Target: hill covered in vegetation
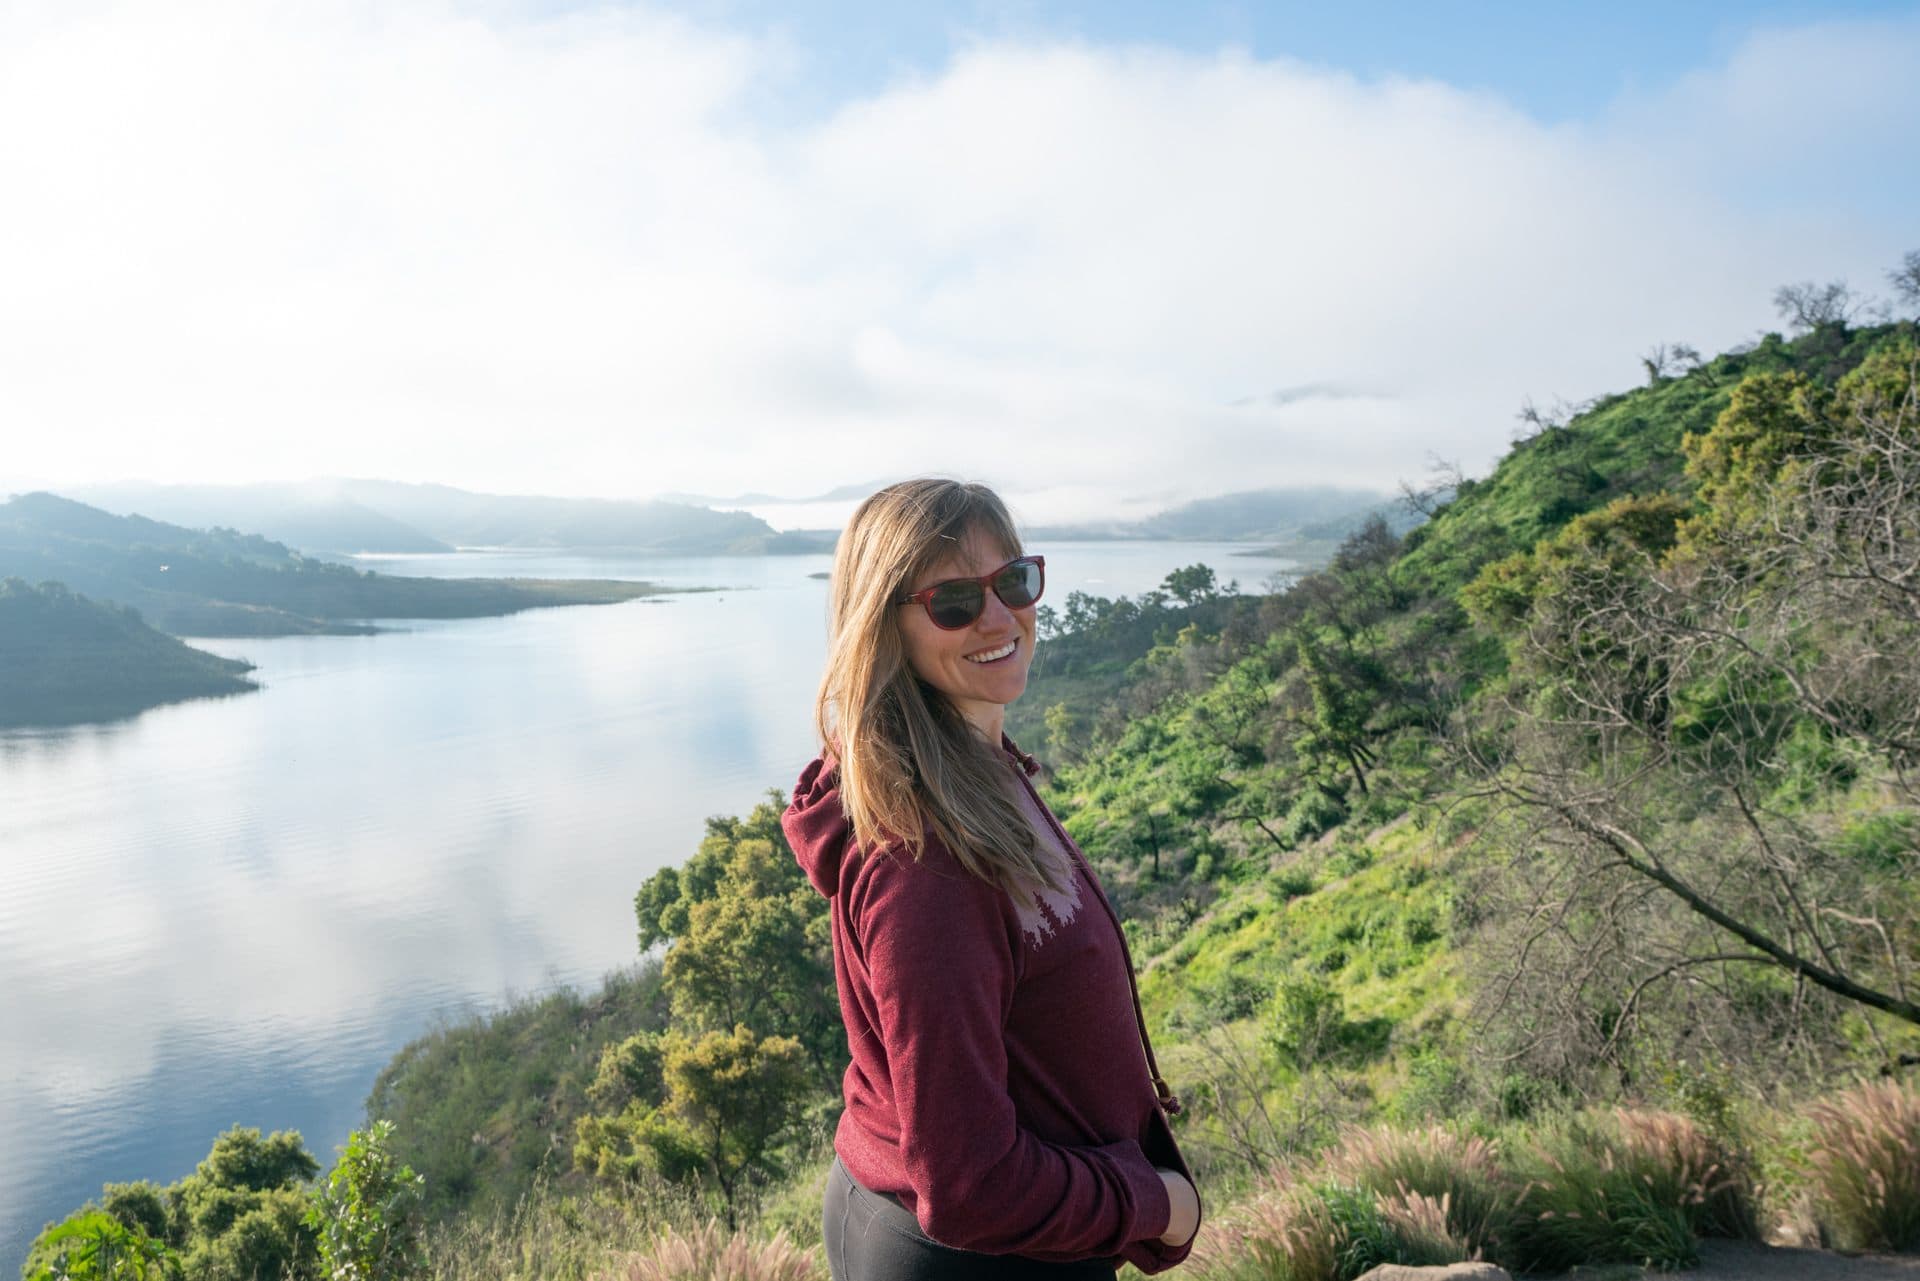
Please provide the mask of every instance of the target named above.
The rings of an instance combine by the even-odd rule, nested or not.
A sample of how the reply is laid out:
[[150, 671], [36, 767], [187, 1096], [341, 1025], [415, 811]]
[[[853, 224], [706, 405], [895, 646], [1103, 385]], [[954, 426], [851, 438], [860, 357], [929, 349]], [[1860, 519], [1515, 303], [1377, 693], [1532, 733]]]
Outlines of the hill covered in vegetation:
[[0, 728], [115, 719], [167, 702], [245, 692], [257, 687], [245, 675], [252, 665], [203, 652], [145, 625], [134, 610], [94, 602], [53, 583], [35, 587], [17, 578], [0, 579]]
[[71, 590], [138, 609], [154, 626], [176, 635], [259, 636], [310, 633], [362, 634], [376, 630], [365, 620], [403, 618], [456, 618], [494, 616], [542, 606], [612, 602], [660, 593], [661, 589], [638, 581], [429, 579], [374, 574], [307, 558], [274, 541], [228, 529], [193, 530], [137, 516], [118, 516], [50, 494], [34, 492], [0, 504], [0, 575], [65, 584]]

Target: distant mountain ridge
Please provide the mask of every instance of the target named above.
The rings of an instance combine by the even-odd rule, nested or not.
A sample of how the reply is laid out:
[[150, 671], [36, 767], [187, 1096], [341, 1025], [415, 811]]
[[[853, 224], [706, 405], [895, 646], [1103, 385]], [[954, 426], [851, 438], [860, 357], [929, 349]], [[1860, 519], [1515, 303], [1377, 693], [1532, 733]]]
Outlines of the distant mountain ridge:
[[138, 516], [119, 516], [51, 494], [35, 492], [0, 504], [0, 575], [37, 583], [58, 582], [78, 593], [136, 608], [152, 624], [175, 635], [232, 636], [372, 632], [368, 619], [484, 617], [548, 605], [609, 602], [659, 594], [659, 589], [640, 582], [436, 579], [376, 575], [308, 558], [275, 541], [226, 529], [193, 530]]
[[1417, 524], [1419, 518], [1391, 495], [1375, 491], [1319, 486], [1244, 491], [1195, 500], [1140, 520], [1033, 526], [1028, 537], [1060, 539], [1163, 539], [1177, 541], [1253, 542], [1279, 544], [1282, 549], [1310, 553], [1323, 545], [1330, 548], [1377, 514], [1398, 532]]
[[127, 483], [66, 489], [63, 496], [120, 515], [136, 515], [192, 529], [227, 528], [248, 531], [312, 554], [399, 553], [436, 553], [454, 550], [447, 543], [343, 493], [336, 483], [315, 482], [301, 485], [162, 485]]
[[138, 515], [194, 529], [244, 529], [313, 555], [447, 553], [461, 547], [614, 549], [665, 554], [749, 554], [813, 549], [812, 544], [795, 547], [755, 515], [656, 500], [619, 500], [477, 493], [449, 486], [360, 479], [331, 479], [304, 483], [207, 486], [132, 483], [74, 488], [64, 495], [120, 515]]

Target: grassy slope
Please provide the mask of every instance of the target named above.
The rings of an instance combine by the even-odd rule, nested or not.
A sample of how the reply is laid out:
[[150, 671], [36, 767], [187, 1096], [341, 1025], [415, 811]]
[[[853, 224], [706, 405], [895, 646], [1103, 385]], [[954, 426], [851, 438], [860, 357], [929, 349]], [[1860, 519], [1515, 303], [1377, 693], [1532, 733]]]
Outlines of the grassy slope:
[[[1237, 760], [1204, 728], [1237, 676], [1263, 683], [1290, 661], [1278, 637], [1245, 653], [1208, 688], [1170, 699], [1056, 777], [1050, 799], [1094, 861], [1129, 921], [1149, 1020], [1171, 1063], [1195, 1076], [1218, 1068], [1208, 1031], [1216, 1028], [1247, 1043], [1285, 1041], [1283, 1002], [1267, 999], [1287, 986], [1322, 985], [1336, 996], [1346, 1039], [1335, 1058], [1354, 1086], [1393, 1113], [1394, 1099], [1435, 1057], [1457, 1061], [1469, 1051], [1462, 1024], [1468, 983], [1452, 943], [1454, 895], [1471, 856], [1428, 804], [1430, 769], [1422, 734], [1407, 730], [1384, 744], [1374, 800], [1324, 835], [1289, 830], [1284, 815], [1307, 789], [1283, 764]], [[1784, 342], [1771, 338], [1749, 353], [1720, 357], [1693, 375], [1607, 398], [1565, 424], [1517, 445], [1486, 480], [1471, 485], [1407, 539], [1392, 574], [1425, 601], [1398, 626], [1440, 626], [1464, 654], [1474, 645], [1457, 611], [1437, 610], [1487, 562], [1527, 548], [1579, 515], [1626, 493], [1687, 492], [1679, 445], [1683, 434], [1708, 430], [1740, 377], [1762, 370], [1797, 369], [1829, 379], [1855, 364], [1886, 331], [1877, 329]], [[1150, 813], [1161, 849], [1162, 876], [1147, 874], [1141, 828]], [[1058, 693], [1042, 678], [1028, 692], [1035, 705], [1053, 701]], [[1233, 814], [1264, 811], [1268, 829]], [[1293, 1083], [1284, 1066], [1270, 1084], [1278, 1091]], [[1398, 1107], [1426, 1105], [1415, 1090]]]

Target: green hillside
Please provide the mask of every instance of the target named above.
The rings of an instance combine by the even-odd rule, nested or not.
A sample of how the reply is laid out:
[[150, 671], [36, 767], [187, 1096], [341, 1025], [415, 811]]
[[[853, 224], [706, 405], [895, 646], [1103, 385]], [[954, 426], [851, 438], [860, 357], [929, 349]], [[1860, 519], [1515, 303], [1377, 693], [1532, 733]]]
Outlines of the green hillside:
[[145, 625], [134, 610], [97, 603], [53, 583], [34, 587], [17, 578], [0, 579], [0, 728], [53, 725], [118, 718], [167, 702], [244, 692], [257, 687], [244, 676], [252, 664], [207, 654]]

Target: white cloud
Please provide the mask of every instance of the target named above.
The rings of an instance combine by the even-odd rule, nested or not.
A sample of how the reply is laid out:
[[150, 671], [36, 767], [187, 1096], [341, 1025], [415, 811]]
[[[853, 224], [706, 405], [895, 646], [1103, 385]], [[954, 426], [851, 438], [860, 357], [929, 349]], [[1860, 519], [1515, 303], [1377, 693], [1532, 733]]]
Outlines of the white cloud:
[[[1728, 60], [1577, 126], [1545, 127], [1495, 98], [1431, 82], [1367, 81], [1297, 63], [1067, 44], [974, 46], [944, 69], [802, 124], [769, 122], [764, 85], [788, 73], [785, 49], [637, 9], [549, 17], [511, 6], [333, 4], [253, 6], [208, 3], [15, 6], [0, 16], [0, 468], [56, 479], [229, 480], [347, 473], [562, 493], [818, 491], [855, 476], [946, 470], [1030, 491], [1200, 493], [1289, 481], [1392, 482], [1436, 451], [1482, 468], [1503, 448], [1521, 398], [1580, 397], [1630, 384], [1638, 351], [1663, 338], [1719, 348], [1765, 324], [1773, 284], [1842, 275], [1868, 286], [1907, 248], [1915, 180], [1891, 165], [1920, 109], [1920, 22], [1856, 23], [1757, 33]], [[1271, 396], [1316, 385], [1342, 394]]]

